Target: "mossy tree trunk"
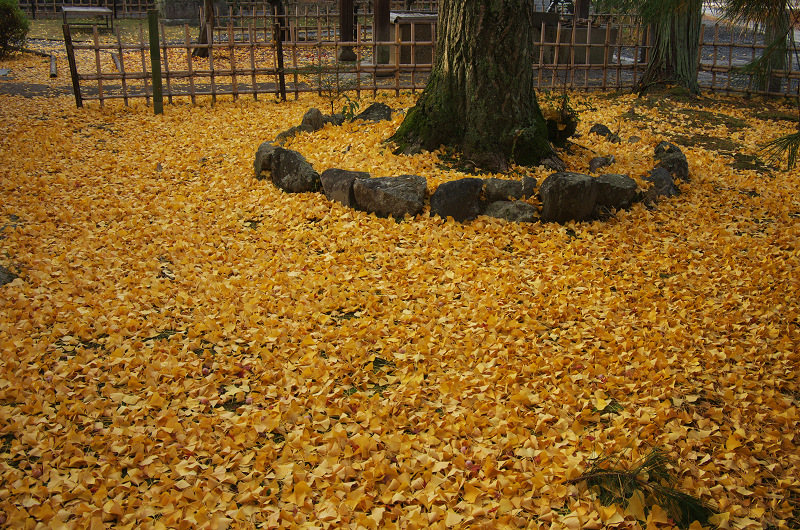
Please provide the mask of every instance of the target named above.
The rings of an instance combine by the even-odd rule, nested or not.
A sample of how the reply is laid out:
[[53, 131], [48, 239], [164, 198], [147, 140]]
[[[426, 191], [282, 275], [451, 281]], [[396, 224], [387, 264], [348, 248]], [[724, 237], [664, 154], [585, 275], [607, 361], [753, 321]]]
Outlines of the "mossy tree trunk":
[[409, 152], [415, 148], [434, 150], [443, 145], [456, 147], [477, 166], [498, 171], [504, 170], [510, 161], [523, 165], [533, 165], [553, 154], [547, 135], [547, 130], [535, 93], [535, 70], [532, 66], [536, 53], [532, 2], [528, 0], [441, 0], [439, 7], [437, 48], [434, 68], [426, 88], [392, 139], [399, 147], [399, 151]]
[[[698, 93], [697, 65], [702, 17], [702, 0], [688, 0], [662, 4], [662, 9], [657, 15], [651, 18], [651, 27], [654, 31], [653, 44], [648, 63], [642, 78], [639, 82], [638, 89], [640, 94], [655, 85], [676, 84], [694, 93]], [[668, 4], [671, 9], [664, 9]]]

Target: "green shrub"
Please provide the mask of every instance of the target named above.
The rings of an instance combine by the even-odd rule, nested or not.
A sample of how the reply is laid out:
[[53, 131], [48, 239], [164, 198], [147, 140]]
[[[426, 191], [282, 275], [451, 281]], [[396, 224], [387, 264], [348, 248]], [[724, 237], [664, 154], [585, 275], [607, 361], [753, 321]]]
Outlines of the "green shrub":
[[29, 22], [26, 16], [19, 8], [16, 0], [0, 0], [0, 58], [8, 55], [14, 47], [21, 47], [29, 30], [30, 26]]

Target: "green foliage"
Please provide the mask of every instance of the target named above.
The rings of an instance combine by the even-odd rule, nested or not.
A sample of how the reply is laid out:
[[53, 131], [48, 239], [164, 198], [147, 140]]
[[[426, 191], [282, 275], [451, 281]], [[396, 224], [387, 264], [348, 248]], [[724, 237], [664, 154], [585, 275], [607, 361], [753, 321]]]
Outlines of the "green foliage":
[[761, 55], [743, 66], [736, 68], [736, 72], [750, 77], [755, 80], [758, 86], [764, 86], [775, 63], [780, 64], [788, 52], [787, 42], [784, 34], [782, 38], [778, 38], [767, 44], [766, 48], [764, 48]]
[[585, 101], [576, 100], [574, 106], [566, 90], [560, 95], [553, 91], [545, 93], [539, 96], [540, 107], [548, 128], [548, 136], [553, 145], [560, 147], [564, 147], [569, 137], [573, 135], [577, 127], [579, 120], [579, 112], [576, 108], [583, 110], [588, 110], [592, 106]]
[[346, 120], [352, 119], [360, 106], [359, 102], [349, 97], [346, 93], [357, 89], [356, 75], [349, 66], [344, 66], [338, 60], [326, 63], [311, 64], [297, 68], [286, 69], [286, 74], [294, 74], [307, 77], [309, 81], [316, 82], [318, 95], [328, 101], [331, 116], [334, 115], [337, 101], [345, 100], [342, 113]]
[[22, 46], [24, 42], [30, 27], [29, 21], [23, 12], [18, 7], [16, 0], [0, 0], [0, 57], [4, 57], [8, 55], [13, 48], [18, 48]]
[[743, 24], [749, 22], [753, 22], [762, 26], [766, 26], [784, 18], [787, 10], [793, 10], [792, 6], [784, 0], [727, 0], [724, 4], [723, 14], [726, 19], [735, 24]]
[[787, 162], [787, 170], [794, 168], [796, 166], [800, 149], [800, 131], [777, 138], [765, 144], [762, 148], [766, 155], [768, 160], [772, 162], [777, 162], [781, 160], [785, 157]]
[[786, 0], [725, 0], [723, 12], [723, 18], [733, 25], [743, 25], [752, 23], [765, 29], [764, 39], [767, 45], [761, 55], [740, 69], [739, 72], [750, 77], [758, 88], [774, 91], [780, 90], [780, 78], [772, 75], [774, 70], [783, 70], [789, 61], [789, 41], [792, 36], [793, 26], [789, 20], [796, 20], [797, 10]]
[[681, 0], [598, 0], [596, 8], [598, 12], [612, 12], [628, 14], [636, 13], [640, 15], [646, 23], [655, 23], [669, 16], [685, 2]]
[[[793, 39], [792, 32], [794, 28], [789, 20], [797, 20], [798, 12], [787, 0], [726, 0], [724, 17], [733, 24], [754, 23], [767, 29], [765, 37], [767, 45], [760, 56], [739, 69], [740, 73], [749, 76], [756, 81], [756, 86], [771, 89], [769, 82], [773, 71], [785, 68], [786, 63], [791, 61], [790, 57], [789, 40]], [[786, 158], [787, 170], [796, 166], [800, 149], [800, 130], [778, 138], [763, 145], [761, 149], [770, 162], [778, 162]], [[780, 89], [780, 82], [775, 86]], [[800, 100], [800, 89], [797, 95]]]
[[589, 490], [594, 491], [603, 505], [618, 505], [626, 508], [635, 498], [642, 499], [645, 510], [654, 505], [660, 506], [675, 523], [682, 528], [688, 528], [694, 521], [698, 521], [704, 526], [710, 525], [710, 519], [715, 513], [709, 505], [692, 495], [678, 491], [675, 487], [677, 480], [671, 469], [674, 463], [662, 450], [656, 448], [630, 466], [624, 465], [619, 458], [604, 456], [593, 460], [590, 468], [572, 482], [585, 482]]
[[544, 115], [547, 109], [548, 113], [552, 112], [559, 113], [563, 111], [569, 114], [577, 115], [583, 112], [597, 110], [587, 96], [577, 93], [568, 94], [566, 91], [559, 92], [551, 90], [537, 92], [537, 99]]
[[[313, 66], [317, 78], [319, 95], [325, 98], [329, 102], [331, 115], [335, 112], [335, 104], [345, 96], [347, 92], [355, 89], [357, 84], [354, 75], [344, 71], [341, 63], [336, 60], [333, 64]], [[345, 108], [350, 107], [351, 100], [347, 98], [348, 103]]]
[[343, 94], [342, 96], [345, 101], [342, 109], [342, 113], [343, 117], [346, 121], [350, 121], [354, 119], [356, 114], [360, 107], [360, 103], [356, 100], [350, 98], [347, 94]]

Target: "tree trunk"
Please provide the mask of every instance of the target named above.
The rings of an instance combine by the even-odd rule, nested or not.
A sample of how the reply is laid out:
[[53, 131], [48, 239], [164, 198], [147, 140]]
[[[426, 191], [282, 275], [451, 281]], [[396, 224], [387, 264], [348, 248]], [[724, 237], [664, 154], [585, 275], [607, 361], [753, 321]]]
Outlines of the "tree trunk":
[[789, 14], [787, 8], [786, 2], [778, 2], [777, 9], [773, 12], [766, 25], [764, 41], [766, 45], [776, 44], [771, 51], [767, 65], [767, 78], [762, 89], [766, 90], [771, 93], [780, 93], [782, 88], [783, 76], [774, 75], [773, 72], [784, 70], [787, 62], [787, 42], [789, 31]]
[[535, 95], [535, 71], [532, 66], [535, 46], [533, 4], [530, 0], [443, 0], [440, 4], [435, 65], [426, 88], [392, 139], [399, 147], [398, 151], [412, 152], [416, 149], [434, 150], [443, 145], [458, 147], [476, 166], [502, 172], [510, 161], [523, 165], [534, 165], [553, 154], [547, 135], [547, 128]]
[[650, 59], [638, 87], [640, 94], [655, 84], [676, 84], [685, 88], [694, 94], [699, 92], [697, 77], [697, 64], [702, 16], [702, 0], [689, 0], [680, 3], [677, 9], [661, 15], [652, 25], [654, 30], [653, 47], [650, 52]]
[[[214, 11], [213, 0], [204, 0], [203, 10], [204, 12], [203, 20], [201, 21], [198, 39], [198, 44], [205, 45], [209, 44], [208, 36], [210, 31], [213, 31], [214, 21]], [[209, 56], [209, 49], [204, 47], [195, 47], [192, 53], [192, 57], [202, 57], [204, 58]]]
[[[280, 25], [280, 38], [282, 42], [290, 41], [290, 30], [286, 15], [286, 12], [283, 0], [267, 0], [271, 8], [271, 12], [275, 18], [275, 24]], [[273, 40], [277, 40], [277, 36], [273, 36]]]

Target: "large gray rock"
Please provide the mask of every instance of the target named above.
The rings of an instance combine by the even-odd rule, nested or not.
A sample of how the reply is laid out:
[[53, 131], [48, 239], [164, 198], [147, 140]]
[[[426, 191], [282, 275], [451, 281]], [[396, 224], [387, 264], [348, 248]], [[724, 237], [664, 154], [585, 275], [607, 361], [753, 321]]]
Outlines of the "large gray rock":
[[313, 192], [321, 190], [320, 176], [300, 153], [278, 147], [273, 153], [271, 159], [271, 165], [272, 181], [275, 186], [289, 193]]
[[341, 114], [336, 114], [332, 116], [325, 116], [317, 108], [310, 108], [304, 115], [299, 125], [291, 127], [283, 131], [277, 135], [274, 143], [282, 146], [289, 139], [302, 132], [312, 133], [323, 128], [326, 123], [331, 123], [335, 125], [341, 125], [343, 121]]
[[552, 153], [549, 157], [545, 158], [540, 161], [540, 165], [555, 172], [561, 172], [566, 171], [567, 167], [565, 162], [555, 153]]
[[373, 103], [362, 112], [354, 117], [354, 120], [364, 120], [376, 122], [391, 119], [392, 110], [388, 105], [381, 103]]
[[598, 192], [598, 187], [595, 179], [585, 174], [566, 172], [559, 172], [548, 176], [543, 182], [539, 190], [542, 206], [541, 217], [543, 221], [564, 223], [572, 220], [579, 221], [589, 219], [594, 209]]
[[271, 171], [272, 157], [276, 149], [275, 145], [268, 141], [262, 143], [258, 148], [255, 156], [254, 167], [255, 178], [261, 180], [267, 177], [261, 173], [264, 171]]
[[602, 136], [608, 136], [613, 134], [609, 128], [603, 124], [596, 123], [590, 128], [589, 133], [591, 134], [593, 133]]
[[528, 176], [522, 178], [523, 188], [523, 198], [527, 199], [534, 196], [536, 192], [537, 183], [537, 179], [533, 177], [526, 177]]
[[671, 174], [673, 178], [687, 182], [690, 180], [688, 161], [686, 157], [682, 152], [680, 148], [670, 142], [662, 141], [655, 147], [654, 157], [658, 163], [656, 167], [661, 167], [667, 170]]
[[609, 210], [614, 209], [619, 210], [629, 208], [635, 199], [637, 191], [637, 184], [633, 179], [627, 176], [619, 174], [603, 174], [596, 178], [598, 190], [595, 206]]
[[10, 283], [18, 277], [16, 275], [8, 269], [0, 265], [0, 286]]
[[356, 179], [353, 184], [353, 189], [355, 201], [359, 209], [384, 217], [390, 216], [400, 220], [407, 215], [413, 216], [422, 211], [427, 190], [427, 180], [423, 177], [415, 175], [402, 175], [397, 177], [384, 177], [364, 179]]
[[483, 180], [478, 178], [466, 178], [444, 183], [436, 189], [430, 200], [431, 215], [437, 215], [443, 218], [452, 217], [455, 221], [464, 222], [473, 220], [483, 212], [483, 206], [481, 199], [481, 192], [483, 188]]
[[323, 115], [323, 121], [325, 125], [329, 123], [335, 126], [341, 126], [344, 122], [344, 117], [342, 113], [335, 113], [331, 115]]
[[359, 172], [332, 168], [324, 171], [320, 176], [320, 180], [325, 194], [328, 199], [338, 202], [347, 207], [356, 208], [357, 205], [353, 188], [355, 180], [360, 179], [369, 179], [371, 175], [367, 172]]
[[283, 146], [287, 140], [295, 136], [301, 132], [314, 132], [310, 125], [297, 125], [283, 131], [276, 136], [274, 143]]
[[491, 203], [499, 201], [517, 200], [523, 198], [523, 181], [494, 178], [484, 179], [483, 190], [484, 198], [487, 203]]
[[300, 124], [301, 128], [306, 127], [311, 129], [311, 131], [316, 131], [323, 128], [325, 123], [324, 118], [322, 114], [319, 110], [315, 108], [310, 108], [304, 115]]
[[590, 128], [589, 133], [591, 134], [593, 133], [602, 136], [606, 137], [610, 142], [615, 143], [620, 143], [620, 137], [612, 132], [608, 127], [600, 123], [596, 123]]
[[595, 157], [590, 160], [589, 164], [589, 168], [591, 173], [596, 173], [600, 168], [608, 166], [615, 162], [615, 157], [612, 155], [607, 157]]
[[503, 219], [510, 222], [534, 222], [538, 220], [539, 216], [538, 208], [524, 201], [497, 201], [490, 204], [482, 215]]
[[649, 175], [643, 178], [644, 181], [651, 182], [652, 186], [644, 192], [644, 198], [648, 201], [656, 201], [660, 198], [664, 197], [668, 198], [681, 194], [680, 189], [676, 186], [672, 176], [664, 167], [657, 167], [650, 171]]

